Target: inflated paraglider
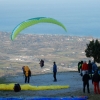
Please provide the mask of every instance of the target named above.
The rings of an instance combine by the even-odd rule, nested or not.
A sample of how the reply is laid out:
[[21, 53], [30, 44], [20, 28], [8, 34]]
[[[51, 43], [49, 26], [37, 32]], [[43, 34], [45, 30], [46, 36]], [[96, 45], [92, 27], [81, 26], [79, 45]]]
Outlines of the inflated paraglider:
[[37, 18], [32, 18], [24, 21], [20, 23], [20, 24], [16, 26], [11, 35], [11, 40], [14, 40], [19, 33], [26, 28], [33, 25], [40, 23], [50, 23], [55, 24], [61, 27], [66, 31], [66, 29], [64, 25], [60, 22], [52, 18], [40, 17], [35, 17]]

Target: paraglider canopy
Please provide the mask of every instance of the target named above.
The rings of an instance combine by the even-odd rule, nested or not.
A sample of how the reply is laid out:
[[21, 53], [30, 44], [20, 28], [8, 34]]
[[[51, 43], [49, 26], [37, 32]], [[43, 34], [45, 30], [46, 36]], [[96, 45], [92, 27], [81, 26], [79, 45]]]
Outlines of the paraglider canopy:
[[24, 21], [17, 25], [14, 29], [11, 35], [11, 40], [14, 40], [19, 33], [26, 28], [33, 25], [40, 23], [50, 23], [55, 24], [61, 27], [66, 31], [67, 31], [64, 25], [60, 22], [52, 18], [40, 17], [35, 17], [37, 18], [32, 18]]

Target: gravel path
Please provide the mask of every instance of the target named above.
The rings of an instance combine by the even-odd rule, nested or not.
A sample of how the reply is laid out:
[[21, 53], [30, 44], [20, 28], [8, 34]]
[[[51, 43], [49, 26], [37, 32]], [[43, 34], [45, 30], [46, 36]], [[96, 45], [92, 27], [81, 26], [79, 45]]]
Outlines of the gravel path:
[[[51, 97], [66, 96], [71, 96], [75, 95], [73, 96], [78, 95], [79, 97], [79, 95], [83, 96], [81, 95], [86, 95], [84, 94], [83, 94], [82, 89], [83, 85], [82, 87], [83, 82], [82, 84], [82, 78], [79, 74], [78, 72], [63, 72], [65, 73], [61, 72], [63, 73], [57, 73], [57, 82], [53, 82], [53, 78], [52, 74], [48, 74], [38, 75], [31, 76], [30, 83], [29, 83], [30, 85], [39, 86], [57, 85], [67, 85], [71, 86], [67, 89], [51, 90], [35, 91], [25, 91], [17, 92], [17, 93], [13, 91], [0, 91], [0, 95], [6, 97], [4, 96], [9, 97], [49, 97], [53, 96]], [[10, 83], [14, 83], [25, 84], [24, 81], [24, 77], [22, 76], [14, 76], [10, 77], [6, 77], [6, 80], [10, 82]], [[93, 88], [91, 80], [90, 81], [90, 88], [92, 91], [90, 92], [93, 92]], [[87, 95], [87, 93], [85, 94]]]

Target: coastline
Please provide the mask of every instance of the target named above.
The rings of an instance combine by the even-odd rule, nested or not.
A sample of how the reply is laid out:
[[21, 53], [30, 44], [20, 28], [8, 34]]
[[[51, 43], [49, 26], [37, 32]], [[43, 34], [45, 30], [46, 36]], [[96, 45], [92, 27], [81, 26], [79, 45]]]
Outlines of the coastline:
[[[99, 96], [100, 95], [95, 95], [93, 91], [93, 86], [90, 80], [91, 92], [90, 94], [83, 94], [82, 89], [82, 84], [81, 77], [77, 71], [77, 67], [78, 61], [83, 60], [89, 61], [87, 60], [91, 58], [86, 58], [85, 55], [84, 51], [87, 43], [94, 38], [88, 37], [76, 37], [52, 35], [53, 36], [43, 35], [26, 35], [28, 34], [18, 36], [15, 41], [11, 41], [9, 37], [9, 34], [5, 33], [0, 33], [0, 43], [1, 47], [0, 48], [1, 52], [0, 59], [0, 75], [1, 83], [5, 83], [4, 84], [15, 82], [16, 83], [24, 84], [24, 80], [22, 72], [22, 66], [24, 65], [28, 65], [32, 72], [32, 80], [30, 84], [35, 85], [45, 85], [56, 84], [65, 85], [67, 84], [71, 86], [69, 89], [54, 90], [55, 94], [51, 91], [53, 90], [33, 91], [23, 91], [16, 93], [13, 91], [0, 91], [0, 97], [26, 97], [30, 96], [31, 97], [35, 96], [46, 97], [57, 97], [76, 96], [87, 96], [91, 99], [89, 100], [94, 100], [94, 98], [100, 99]], [[57, 83], [55, 83], [51, 80], [53, 80], [52, 73], [52, 62], [55, 61], [56, 61], [58, 68], [59, 78]], [[39, 61], [40, 59], [44, 59], [45, 63], [44, 62], [44, 66], [42, 69], [39, 65]], [[46, 80], [43, 79], [47, 78], [46, 79]]]

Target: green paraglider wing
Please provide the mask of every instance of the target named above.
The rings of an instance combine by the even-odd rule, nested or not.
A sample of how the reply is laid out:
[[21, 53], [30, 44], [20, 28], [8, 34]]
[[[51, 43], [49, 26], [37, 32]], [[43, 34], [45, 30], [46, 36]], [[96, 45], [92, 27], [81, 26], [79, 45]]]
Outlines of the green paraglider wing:
[[67, 31], [64, 25], [60, 22], [52, 18], [40, 17], [35, 17], [37, 18], [32, 18], [25, 21], [24, 21], [18, 25], [16, 26], [11, 35], [11, 40], [14, 40], [19, 33], [26, 28], [33, 25], [40, 23], [50, 23], [55, 24], [60, 26], [66, 31]]

